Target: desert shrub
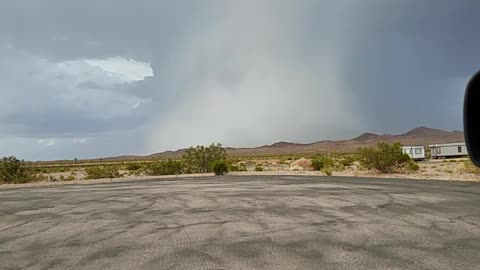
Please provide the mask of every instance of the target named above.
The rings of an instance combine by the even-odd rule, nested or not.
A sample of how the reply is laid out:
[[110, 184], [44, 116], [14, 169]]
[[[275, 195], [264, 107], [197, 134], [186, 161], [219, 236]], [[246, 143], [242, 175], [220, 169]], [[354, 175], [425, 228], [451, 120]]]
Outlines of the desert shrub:
[[114, 166], [90, 166], [92, 167], [88, 167], [85, 169], [86, 175], [86, 179], [94, 179], [111, 178], [115, 178], [120, 177], [120, 173], [118, 171], [118, 167]]
[[213, 167], [213, 171], [215, 174], [216, 175], [226, 175], [224, 174], [228, 173], [228, 165], [226, 161], [224, 160], [217, 160], [219, 161], [215, 161]]
[[333, 170], [329, 167], [325, 167], [321, 170], [328, 176], [331, 176], [333, 174]]
[[32, 168], [32, 172], [37, 173], [52, 173], [67, 172], [72, 170], [74, 168], [70, 167], [59, 167], [55, 166], [53, 167], [46, 167]]
[[326, 167], [333, 167], [334, 165], [334, 160], [326, 155], [318, 154], [319, 155], [315, 155], [312, 159], [312, 165], [314, 169], [315, 170], [320, 171]]
[[255, 171], [264, 171], [264, 168], [260, 166], [256, 166], [255, 169]]
[[142, 165], [138, 163], [130, 163], [126, 165], [126, 170], [133, 171], [137, 171], [141, 169], [142, 167]]
[[285, 157], [282, 157], [278, 159], [277, 164], [282, 165], [283, 164], [287, 164], [287, 161]]
[[244, 162], [244, 165], [248, 166], [252, 166], [256, 164], [255, 161], [251, 160], [246, 160], [248, 161]]
[[361, 163], [359, 163], [355, 165], [356, 170], [361, 171], [369, 170]]
[[216, 161], [225, 160], [227, 156], [226, 151], [221, 144], [214, 144], [212, 143], [209, 147], [201, 146], [192, 147], [185, 152], [182, 157], [185, 163], [186, 169], [191, 172], [198, 173], [208, 173], [213, 171], [213, 166]]
[[475, 166], [472, 162], [471, 160], [467, 160], [465, 161], [464, 162], [465, 172], [473, 174], [480, 174], [480, 168]]
[[228, 160], [230, 164], [235, 164], [241, 162], [241, 159], [239, 158], [231, 158]]
[[0, 181], [7, 183], [24, 183], [29, 182], [34, 180], [34, 176], [28, 169], [25, 165], [25, 162], [22, 160], [20, 160], [13, 156], [3, 157], [0, 161]]
[[181, 161], [177, 161], [169, 159], [170, 160], [164, 161], [158, 161], [148, 164], [147, 169], [146, 167], [145, 174], [148, 175], [154, 176], [163, 175], [175, 175], [182, 174], [184, 171], [184, 165]]
[[238, 172], [247, 171], [247, 169], [245, 165], [241, 163], [237, 165], [233, 165], [233, 164], [228, 166], [228, 171], [231, 172]]
[[346, 167], [351, 166], [352, 166], [355, 160], [355, 158], [354, 157], [349, 155], [349, 156], [344, 157], [344, 158], [339, 161], [342, 165]]
[[419, 166], [413, 159], [409, 159], [406, 165], [405, 166], [405, 170], [412, 172], [419, 171]]
[[382, 142], [379, 142], [376, 147], [369, 147], [361, 148], [359, 152], [361, 159], [362, 164], [368, 169], [375, 169], [383, 173], [392, 173], [400, 169], [405, 168], [415, 168], [408, 154], [403, 153], [402, 149], [402, 145], [399, 143], [390, 144]]
[[69, 176], [65, 177], [62, 175], [59, 180], [62, 181], [72, 181], [76, 179], [75, 177], [76, 173], [75, 172], [71, 172], [71, 174]]
[[334, 165], [330, 167], [325, 167], [331, 169], [334, 171], [343, 171], [345, 170], [345, 166], [340, 162], [338, 161], [334, 161]]
[[432, 158], [431, 153], [431, 149], [428, 147], [426, 147], [425, 152], [425, 156], [427, 160], [431, 159]]
[[35, 175], [34, 178], [35, 181], [48, 181], [49, 177], [48, 179], [48, 176], [47, 176], [42, 173]]

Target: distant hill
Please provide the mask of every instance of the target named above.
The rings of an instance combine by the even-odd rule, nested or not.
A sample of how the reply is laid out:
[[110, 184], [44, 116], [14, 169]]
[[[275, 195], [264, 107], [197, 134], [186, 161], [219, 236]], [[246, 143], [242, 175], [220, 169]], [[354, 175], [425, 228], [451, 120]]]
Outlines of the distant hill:
[[[447, 131], [425, 127], [417, 127], [405, 133], [397, 135], [385, 134], [364, 133], [350, 140], [326, 140], [309, 143], [297, 143], [281, 141], [270, 145], [248, 148], [242, 148], [226, 147], [227, 153], [231, 156], [263, 156], [318, 153], [325, 152], [348, 153], [356, 151], [359, 147], [368, 146], [372, 146], [381, 141], [390, 143], [399, 142], [405, 145], [426, 145], [438, 143], [464, 142], [464, 133], [461, 131]], [[180, 158], [187, 149], [180, 149], [173, 151], [167, 151], [144, 156], [126, 155], [120, 156], [85, 160], [81, 160], [82, 163], [95, 162], [114, 162], [123, 161], [150, 160], [160, 158], [164, 159], [169, 158]], [[34, 162], [35, 164], [66, 163], [71, 163], [73, 160], [63, 160], [61, 161], [40, 161]]]
[[[363, 146], [369, 146], [374, 145], [378, 142], [382, 141], [390, 143], [399, 142], [405, 145], [427, 145], [436, 143], [460, 142], [464, 141], [464, 134], [460, 131], [447, 131], [425, 127], [417, 127], [405, 133], [397, 135], [385, 134], [380, 135], [372, 133], [365, 133], [359, 136], [349, 140], [336, 140], [338, 141], [325, 140], [307, 144], [287, 142], [282, 141], [270, 145], [266, 145], [258, 147], [246, 148], [242, 148], [226, 147], [227, 153], [232, 156], [252, 156], [273, 155], [304, 154], [322, 152], [336, 152], [341, 153], [352, 152]], [[179, 158], [187, 149], [180, 149], [175, 151], [167, 151], [146, 156], [128, 156], [105, 158], [101, 160], [107, 161], [124, 160], [127, 158], [128, 160], [162, 158]]]
[[377, 139], [380, 135], [379, 135], [372, 133], [365, 133], [361, 135], [352, 139], [352, 141], [364, 142], [373, 140]]

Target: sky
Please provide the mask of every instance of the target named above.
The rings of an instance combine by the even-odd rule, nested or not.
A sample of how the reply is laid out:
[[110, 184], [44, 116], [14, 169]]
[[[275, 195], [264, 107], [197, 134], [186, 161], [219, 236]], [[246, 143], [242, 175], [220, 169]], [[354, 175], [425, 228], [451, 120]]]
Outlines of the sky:
[[89, 0], [75, 1], [53, 0], [5, 0], [0, 2], [0, 156], [13, 155], [26, 160], [45, 160], [102, 157], [129, 154], [146, 154], [215, 142], [234, 147], [258, 146], [279, 141], [310, 142], [326, 139], [348, 139], [365, 132], [400, 134], [419, 125], [449, 130], [462, 130], [462, 107], [464, 90], [468, 80], [480, 66], [480, 1], [471, 0], [341, 0], [337, 1], [307, 0], [187, 0], [183, 1], [139, 0]]

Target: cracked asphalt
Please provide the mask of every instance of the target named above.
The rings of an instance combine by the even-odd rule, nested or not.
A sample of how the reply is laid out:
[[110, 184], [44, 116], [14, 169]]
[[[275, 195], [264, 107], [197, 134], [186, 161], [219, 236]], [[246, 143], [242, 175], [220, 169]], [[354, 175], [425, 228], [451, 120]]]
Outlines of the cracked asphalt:
[[182, 178], [88, 185], [70, 185], [6, 189], [0, 191], [0, 269], [480, 269], [480, 185], [473, 183], [386, 179], [285, 176], [226, 176], [221, 177]]

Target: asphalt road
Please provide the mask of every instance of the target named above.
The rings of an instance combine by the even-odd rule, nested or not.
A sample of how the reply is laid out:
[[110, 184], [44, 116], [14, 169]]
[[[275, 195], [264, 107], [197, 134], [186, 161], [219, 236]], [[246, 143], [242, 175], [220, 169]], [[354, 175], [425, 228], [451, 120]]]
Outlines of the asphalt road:
[[480, 184], [436, 181], [417, 181], [413, 180], [278, 176], [228, 177], [185, 178], [165, 181], [140, 181], [127, 183], [21, 188], [0, 191], [0, 269], [480, 269]]

